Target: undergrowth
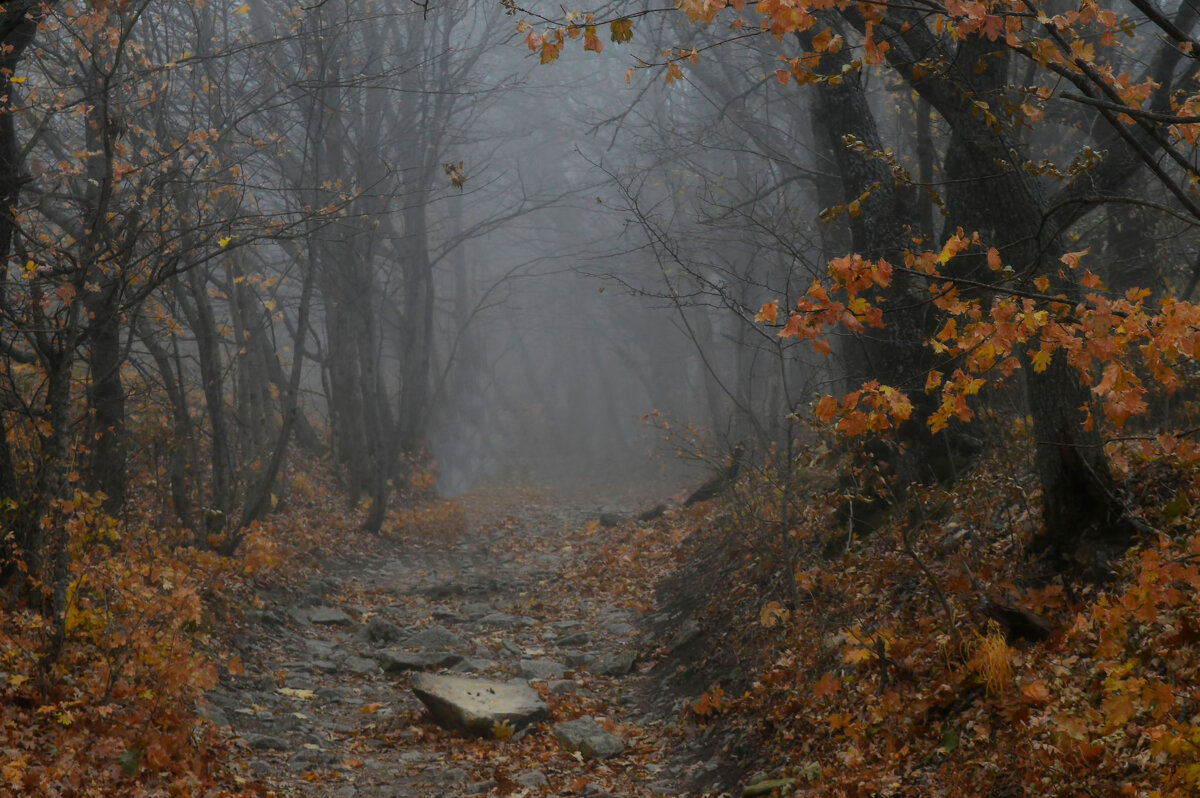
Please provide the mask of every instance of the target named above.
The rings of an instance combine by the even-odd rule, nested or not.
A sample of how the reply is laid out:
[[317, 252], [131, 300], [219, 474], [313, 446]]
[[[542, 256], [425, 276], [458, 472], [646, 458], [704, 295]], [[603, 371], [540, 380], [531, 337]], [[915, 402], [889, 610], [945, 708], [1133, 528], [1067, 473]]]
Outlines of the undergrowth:
[[1195, 464], [1126, 447], [1113, 459], [1124, 466], [1130, 506], [1154, 532], [1112, 564], [1112, 578], [1100, 585], [1060, 574], [1060, 569], [1026, 555], [1038, 530], [1039, 496], [1030, 464], [1010, 456], [1016, 445], [1000, 447], [952, 487], [912, 489], [874, 533], [847, 538], [839, 506], [848, 498], [834, 489], [818, 489], [790, 514], [796, 592], [788, 589], [776, 534], [780, 491], [762, 476], [743, 480], [735, 501], [714, 509], [698, 535], [721, 538], [735, 567], [722, 594], [692, 596], [711, 630], [737, 655], [744, 676], [736, 685], [710, 668], [708, 690], [693, 697], [684, 713], [688, 725], [720, 742], [742, 771], [791, 779], [787, 794], [822, 796], [946, 795], [1001, 796], [1196, 795], [1200, 787], [1200, 622], [1196, 621], [1200, 571], [1200, 531], [1195, 514], [1200, 498]]

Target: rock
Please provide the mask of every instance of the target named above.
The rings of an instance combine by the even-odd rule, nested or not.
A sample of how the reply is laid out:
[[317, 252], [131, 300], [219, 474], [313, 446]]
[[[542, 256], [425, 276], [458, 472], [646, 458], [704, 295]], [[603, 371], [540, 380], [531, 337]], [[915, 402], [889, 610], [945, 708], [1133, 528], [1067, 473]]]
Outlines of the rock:
[[480, 626], [485, 627], [505, 629], [523, 625], [523, 619], [519, 617], [499, 612], [492, 612], [480, 618], [477, 622]]
[[417, 630], [406, 638], [403, 644], [405, 648], [416, 649], [442, 649], [465, 648], [468, 644], [462, 637], [442, 627], [434, 627]]
[[317, 607], [308, 611], [308, 621], [315, 625], [346, 626], [353, 625], [353, 620], [350, 616], [340, 609], [329, 607]]
[[688, 619], [674, 636], [668, 644], [669, 651], [673, 652], [692, 642], [701, 635], [702, 631], [701, 625], [693, 619]]
[[464, 768], [453, 768], [445, 771], [441, 774], [440, 781], [444, 783], [455, 784], [464, 782], [470, 780], [470, 775]]
[[562, 653], [564, 660], [568, 668], [575, 668], [588, 667], [597, 660], [593, 655], [578, 651], [567, 651]]
[[407, 671], [446, 668], [451, 667], [462, 661], [463, 656], [454, 652], [440, 651], [429, 652], [425, 651], [416, 652], [398, 651], [394, 649], [383, 649], [376, 653], [375, 658], [385, 673], [397, 673]]
[[251, 748], [258, 750], [289, 750], [292, 746], [287, 740], [273, 735], [249, 733], [243, 736]]
[[531, 660], [523, 659], [519, 661], [518, 673], [522, 678], [542, 680], [557, 679], [561, 678], [566, 672], [565, 666], [556, 662], [544, 660]]
[[441, 605], [437, 605], [431, 608], [430, 613], [431, 617], [435, 620], [453, 623], [460, 623], [466, 620], [448, 607]]
[[622, 520], [620, 516], [615, 513], [606, 512], [599, 515], [598, 520], [600, 526], [608, 528], [619, 526]]
[[314, 658], [330, 660], [334, 659], [339, 648], [336, 644], [326, 641], [318, 639], [305, 639], [303, 643], [306, 653]]
[[575, 646], [586, 645], [591, 642], [591, 636], [586, 632], [579, 632], [561, 638], [555, 641], [555, 645], [561, 647], [571, 647]]
[[459, 673], [467, 673], [485, 671], [498, 665], [494, 660], [483, 658], [466, 658], [449, 669]]
[[588, 668], [591, 673], [598, 675], [616, 677], [625, 676], [632, 672], [636, 664], [637, 658], [636, 652], [628, 651], [611, 655], [600, 659]]
[[533, 789], [544, 788], [549, 786], [549, 782], [545, 774], [542, 771], [534, 770], [519, 773], [513, 780], [526, 787]]
[[411, 685], [414, 693], [429, 710], [436, 722], [444, 727], [480, 736], [491, 737], [497, 724], [505, 723], [518, 728], [549, 719], [549, 708], [528, 684], [509, 683], [459, 676], [440, 675], [420, 673], [414, 676]]
[[493, 780], [487, 780], [469, 785], [464, 789], [464, 794], [469, 795], [482, 795], [487, 793], [498, 786], [497, 782]]
[[348, 656], [341, 664], [341, 669], [346, 672], [362, 675], [367, 675], [377, 673], [380, 669], [380, 665], [376, 660], [355, 656]]
[[577, 689], [577, 685], [574, 680], [566, 679], [548, 681], [546, 687], [551, 694], [559, 695], [573, 693]]
[[621, 753], [624, 749], [624, 743], [619, 737], [606, 731], [589, 715], [576, 720], [558, 724], [553, 727], [554, 737], [565, 750], [572, 752], [578, 751], [586, 758], [604, 758]]
[[523, 656], [524, 651], [511, 640], [505, 639], [501, 641], [501, 648], [508, 653], [518, 657]]
[[308, 770], [327, 767], [337, 765], [340, 761], [339, 757], [333, 753], [315, 748], [306, 746], [289, 759], [288, 764], [295, 769]]
[[400, 627], [381, 617], [375, 616], [370, 619], [361, 635], [369, 642], [375, 644], [387, 644], [396, 643], [404, 639], [406, 633]]
[[548, 627], [557, 631], [567, 631], [581, 627], [581, 622], [577, 620], [563, 620], [547, 623]]
[[615, 636], [624, 636], [636, 631], [636, 627], [623, 622], [606, 623], [604, 627], [606, 631]]
[[310, 612], [308, 609], [300, 607], [289, 607], [284, 613], [296, 623], [302, 625], [307, 625], [309, 622]]

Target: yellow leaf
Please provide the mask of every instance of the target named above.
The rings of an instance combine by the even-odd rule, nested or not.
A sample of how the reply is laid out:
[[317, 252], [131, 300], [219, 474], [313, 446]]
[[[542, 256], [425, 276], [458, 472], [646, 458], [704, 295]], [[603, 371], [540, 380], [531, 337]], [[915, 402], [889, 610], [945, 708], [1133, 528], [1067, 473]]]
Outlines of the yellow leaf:
[[789, 611], [776, 601], [770, 601], [761, 608], [760, 615], [760, 624], [766, 628], [771, 628], [781, 622], [786, 622], [790, 615]]
[[1044, 349], [1034, 353], [1032, 360], [1032, 365], [1036, 373], [1041, 373], [1047, 370], [1051, 360], [1051, 354]]
[[29, 676], [22, 674], [11, 674], [8, 679], [8, 685], [15, 687], [19, 687], [26, 682], [30, 680]]
[[11, 83], [21, 83], [26, 82], [28, 78], [24, 76], [20, 77], [14, 76], [9, 79]]
[[250, 9], [249, 3], [245, 3], [235, 9], [233, 13], [238, 14], [247, 14]]
[[223, 248], [228, 246], [231, 242], [233, 240], [233, 236], [227, 236], [218, 240], [218, 245]]

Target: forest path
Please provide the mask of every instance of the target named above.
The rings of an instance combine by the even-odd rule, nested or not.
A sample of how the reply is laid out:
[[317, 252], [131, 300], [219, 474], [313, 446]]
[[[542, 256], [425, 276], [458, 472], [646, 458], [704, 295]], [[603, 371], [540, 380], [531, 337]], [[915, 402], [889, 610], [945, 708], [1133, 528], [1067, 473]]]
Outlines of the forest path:
[[[303, 591], [262, 596], [264, 605], [235, 639], [246, 673], [226, 678], [211, 694], [209, 710], [216, 722], [230, 725], [243, 750], [246, 775], [281, 794], [354, 797], [384, 796], [541, 795], [604, 796], [683, 795], [682, 769], [668, 761], [676, 748], [662, 722], [640, 712], [636, 695], [654, 642], [644, 630], [654, 579], [649, 569], [661, 568], [669, 557], [670, 542], [653, 539], [646, 530], [599, 528], [595, 509], [507, 491], [475, 494], [446, 507], [460, 514], [455, 524], [433, 523], [424, 534], [396, 533], [367, 556], [329, 561]], [[410, 676], [421, 666], [493, 679], [530, 678], [551, 708], [551, 724], [535, 726], [509, 740], [467, 738], [438, 728], [409, 689]], [[563, 751], [549, 726], [588, 715], [624, 740], [624, 752], [595, 761]]]

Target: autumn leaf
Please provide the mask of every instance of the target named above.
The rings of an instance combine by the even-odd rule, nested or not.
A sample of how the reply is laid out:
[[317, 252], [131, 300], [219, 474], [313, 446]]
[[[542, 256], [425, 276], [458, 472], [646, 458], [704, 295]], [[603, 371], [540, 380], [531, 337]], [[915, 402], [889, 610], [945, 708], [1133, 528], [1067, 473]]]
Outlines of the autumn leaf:
[[837, 693], [841, 686], [841, 680], [831, 672], [827, 672], [818, 680], [813, 689], [813, 696], [819, 699], [831, 696]]
[[1022, 699], [1027, 703], [1034, 704], [1047, 704], [1050, 700], [1050, 693], [1048, 688], [1044, 681], [1040, 680], [1023, 685], [1021, 688]]
[[760, 622], [763, 627], [767, 628], [771, 628], [782, 622], [786, 623], [790, 615], [789, 611], [776, 601], [771, 601], [764, 605], [760, 611]]
[[765, 323], [771, 325], [777, 324], [778, 300], [772, 300], [771, 302], [764, 303], [754, 318], [755, 323]]
[[610, 23], [610, 37], [612, 41], [619, 44], [628, 42], [632, 40], [633, 21], [629, 19], [623, 18], [615, 20]]

